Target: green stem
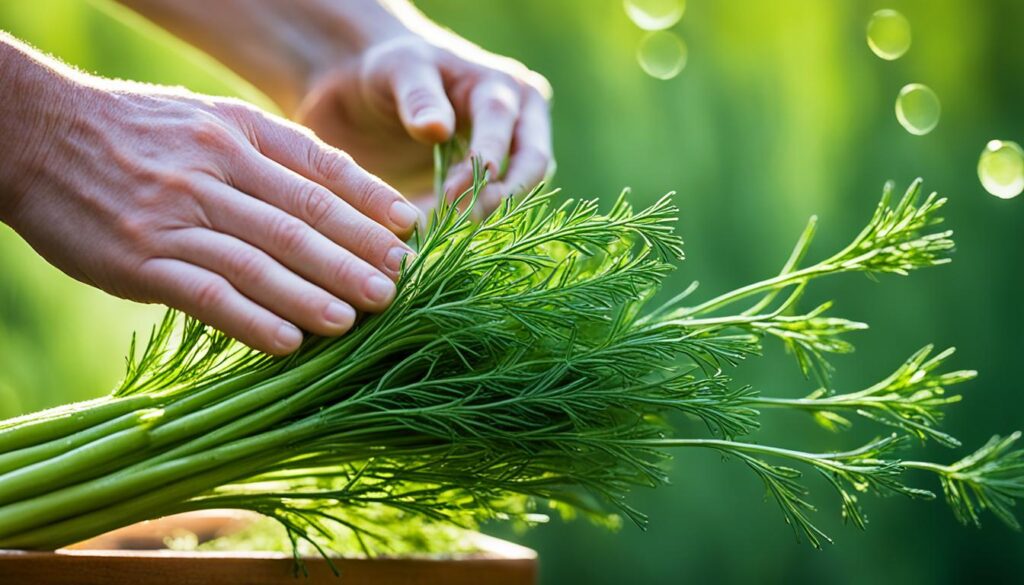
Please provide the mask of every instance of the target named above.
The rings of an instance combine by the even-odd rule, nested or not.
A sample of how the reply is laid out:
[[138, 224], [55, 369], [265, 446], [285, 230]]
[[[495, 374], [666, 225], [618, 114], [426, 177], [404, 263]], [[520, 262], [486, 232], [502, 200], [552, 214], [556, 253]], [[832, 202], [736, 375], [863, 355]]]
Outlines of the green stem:
[[77, 542], [117, 528], [141, 521], [189, 510], [187, 500], [216, 486], [245, 475], [250, 469], [259, 465], [261, 459], [255, 457], [237, 461], [160, 487], [143, 495], [118, 502], [110, 506], [48, 524], [42, 524], [25, 532], [0, 539], [0, 548], [39, 549], [51, 550]]
[[0, 430], [0, 454], [37, 445], [65, 437], [116, 418], [136, 410], [154, 406], [158, 399], [150, 395], [141, 395], [122, 399], [104, 398], [74, 404], [35, 413], [9, 421], [10, 425]]
[[[148, 441], [148, 424], [124, 430], [47, 460], [36, 463], [0, 476], [0, 505], [34, 494], [45, 493], [62, 487], [74, 481], [79, 474], [96, 468], [110, 461], [115, 460], [145, 447]], [[53, 470], [59, 470], [59, 475], [55, 474]]]
[[819, 411], [843, 409], [876, 408], [889, 404], [907, 404], [911, 403], [911, 398], [903, 396], [863, 396], [861, 391], [855, 394], [839, 395], [820, 398], [799, 398], [793, 399], [754, 396], [746, 401], [753, 406], [792, 408], [813, 411]]
[[772, 291], [786, 287], [828, 272], [833, 269], [829, 264], [823, 263], [792, 272], [784, 273], [768, 279], [753, 283], [726, 293], [695, 306], [682, 311], [682, 317], [694, 316], [712, 311], [748, 297], [762, 293]]
[[[155, 465], [148, 461], [127, 467], [118, 472], [64, 488], [41, 496], [20, 501], [0, 507], [0, 516], [4, 521], [0, 528], [0, 538], [5, 538], [23, 531], [107, 506], [122, 499], [127, 495], [156, 489], [183, 477], [200, 473], [267, 450], [271, 451], [271, 457], [282, 457], [281, 446], [297, 440], [307, 440], [315, 436], [318, 422], [314, 419], [244, 439], [204, 452]], [[54, 478], [60, 478], [61, 469], [47, 464], [47, 472]], [[40, 481], [47, 481], [47, 477], [40, 477]], [[209, 485], [207, 489], [217, 486]]]
[[[146, 465], [154, 465], [179, 457], [200, 453], [209, 448], [270, 428], [309, 407], [311, 398], [320, 396], [335, 381], [328, 377], [322, 378], [299, 390], [304, 378], [301, 371], [297, 369], [274, 379], [262, 388], [254, 388], [239, 397], [252, 399], [220, 404], [154, 431], [154, 444], [163, 446], [188, 437], [196, 438], [145, 462]], [[352, 374], [371, 364], [370, 360], [359, 360], [347, 368], [338, 368], [348, 374]], [[211, 416], [221, 424], [220, 428], [210, 431], [210, 420]]]
[[811, 453], [757, 444], [738, 442], [720, 439], [652, 439], [649, 440], [628, 441], [628, 444], [652, 447], [697, 447], [710, 448], [726, 452], [742, 452], [781, 457], [813, 464], [817, 462], [828, 461], [857, 456], [864, 452], [864, 447], [844, 452], [826, 453]]
[[929, 462], [911, 461], [901, 461], [901, 466], [908, 469], [913, 469], [933, 472], [941, 476], [959, 477], [949, 466]]
[[796, 398], [794, 399], [756, 396], [749, 398], [746, 402], [753, 406], [793, 408], [813, 411], [822, 410], [827, 410], [835, 408], [848, 408], [862, 406], [873, 406], [859, 402], [841, 401], [836, 401], [828, 398], [818, 399]]
[[139, 412], [133, 412], [58, 439], [10, 452], [0, 455], [0, 480], [4, 479], [2, 475], [21, 468], [56, 457], [93, 442], [101, 440], [113, 434], [136, 426], [139, 422]]

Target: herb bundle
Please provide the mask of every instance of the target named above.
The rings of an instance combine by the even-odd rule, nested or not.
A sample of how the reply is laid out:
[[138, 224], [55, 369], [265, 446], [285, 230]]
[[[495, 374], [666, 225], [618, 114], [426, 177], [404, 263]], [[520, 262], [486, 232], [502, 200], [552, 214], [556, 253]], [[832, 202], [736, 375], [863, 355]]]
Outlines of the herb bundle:
[[[829, 315], [829, 304], [802, 313], [797, 304], [811, 280], [840, 273], [901, 274], [946, 262], [953, 243], [936, 214], [945, 200], [932, 195], [922, 200], [917, 181], [896, 201], [890, 184], [866, 228], [845, 248], [817, 264], [803, 261], [816, 229], [812, 220], [778, 275], [702, 302], [691, 302], [695, 286], [657, 307], [651, 300], [683, 251], [673, 227], [677, 210], [668, 195], [642, 211], [630, 208], [625, 192], [605, 214], [593, 200], [556, 203], [554, 193], [536, 189], [476, 224], [465, 209], [485, 183], [478, 171], [471, 191], [435, 210], [430, 229], [418, 237], [419, 254], [403, 268], [394, 305], [380, 315], [367, 316], [344, 338], [311, 338], [287, 359], [264, 356], [187, 317], [170, 311], [142, 348], [132, 343], [125, 380], [111, 396], [0, 422], [0, 548], [52, 549], [140, 520], [191, 510], [225, 508], [252, 510], [281, 522], [292, 542], [326, 551], [346, 533], [369, 552], [382, 551], [431, 523], [470, 525], [495, 518], [531, 522], [542, 505], [608, 522], [621, 515], [642, 526], [647, 518], [626, 501], [630, 489], [663, 484], [668, 450], [712, 449], [751, 468], [797, 532], [816, 546], [827, 538], [809, 519], [813, 510], [797, 466], [820, 472], [839, 495], [844, 518], [863, 528], [859, 493], [935, 497], [911, 482], [913, 472], [936, 475], [946, 500], [962, 522], [976, 524], [985, 509], [1016, 528], [1013, 503], [1024, 496], [1024, 451], [1013, 449], [1019, 433], [997, 438], [949, 466], [897, 458], [910, 437], [958, 447], [957, 439], [939, 428], [943, 408], [960, 400], [945, 389], [972, 378], [975, 372], [944, 369], [952, 350], [921, 349], [881, 382], [860, 391], [840, 394], [830, 389], [828, 355], [853, 349], [842, 335], [866, 325]], [[892, 433], [846, 452], [815, 453], [745, 440], [757, 427], [761, 408], [805, 410], [827, 428], [843, 429], [860, 417]], [[801, 399], [773, 398], [734, 384], [727, 374], [771, 337], [782, 342], [822, 387]], [[706, 422], [705, 437], [676, 437], [666, 417], [676, 411]], [[438, 150], [439, 178], [443, 178], [447, 152]]]

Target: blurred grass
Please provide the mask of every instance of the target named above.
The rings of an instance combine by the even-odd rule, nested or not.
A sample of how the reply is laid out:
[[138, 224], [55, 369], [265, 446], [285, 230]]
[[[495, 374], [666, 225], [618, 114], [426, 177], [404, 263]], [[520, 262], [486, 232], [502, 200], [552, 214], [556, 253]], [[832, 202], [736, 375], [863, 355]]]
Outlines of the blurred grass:
[[[872, 323], [873, 329], [856, 337], [859, 353], [838, 360], [837, 385], [852, 389], [873, 382], [926, 342], [960, 347], [954, 366], [982, 371], [947, 420], [947, 428], [974, 447], [991, 435], [1024, 427], [1024, 399], [1016, 368], [1024, 349], [1024, 230], [1024, 199], [1005, 201], [984, 194], [975, 173], [978, 155], [989, 138], [1024, 141], [1024, 45], [1019, 41], [1024, 4], [1015, 0], [918, 0], [823, 2], [816, 0], [690, 0], [683, 21], [675, 27], [690, 47], [689, 65], [678, 78], [664, 82], [645, 77], [634, 60], [634, 48], [642, 33], [627, 20], [618, 0], [502, 0], [482, 5], [450, 0], [422, 0], [418, 4], [433, 18], [491, 50], [517, 57], [549, 77], [556, 89], [554, 116], [559, 185], [572, 195], [612, 197], [627, 184], [640, 205], [669, 190], [678, 190], [688, 257], [665, 294], [699, 277], [706, 295], [770, 274], [780, 265], [808, 215], [821, 214], [820, 237], [811, 253], [825, 254], [849, 239], [866, 219], [887, 178], [904, 186], [916, 176], [951, 199], [946, 215], [960, 245], [953, 264], [908, 278], [844, 279], [823, 283], [805, 303], [835, 297], [839, 314]], [[841, 524], [836, 500], [822, 498], [819, 518], [838, 543], [819, 552], [798, 544], [746, 469], [711, 454], [686, 452], [673, 465], [674, 487], [636, 494], [635, 502], [653, 517], [646, 534], [630, 526], [613, 535], [580, 522], [547, 526], [513, 538], [540, 549], [545, 583], [714, 583], [1015, 582], [1024, 570], [1023, 539], [990, 519], [983, 531], [959, 527], [941, 504], [889, 499], [866, 502], [870, 523], [864, 534]], [[118, 378], [129, 332], [150, 322], [159, 310], [116, 300], [69, 280], [40, 260], [9, 229], [0, 229], [0, 416], [100, 394]], [[69, 0], [0, 3], [0, 27], [89, 71], [259, 100], [254, 91], [205, 58], [136, 19], [113, 18], [109, 5]], [[909, 54], [894, 63], [880, 60], [867, 49], [863, 31], [871, 12], [884, 6], [898, 9], [910, 19], [914, 39]], [[879, 430], [861, 424], [849, 435], [828, 435], [798, 415], [767, 416], [760, 439], [824, 450], [851, 444]], [[943, 117], [937, 129], [925, 137], [910, 136], [894, 120], [893, 101], [902, 84], [927, 83], [942, 99]], [[739, 378], [769, 393], [797, 396], [810, 389], [780, 350], [772, 347], [767, 359], [746, 363]], [[930, 446], [921, 450], [930, 457], [948, 462], [961, 454]]]

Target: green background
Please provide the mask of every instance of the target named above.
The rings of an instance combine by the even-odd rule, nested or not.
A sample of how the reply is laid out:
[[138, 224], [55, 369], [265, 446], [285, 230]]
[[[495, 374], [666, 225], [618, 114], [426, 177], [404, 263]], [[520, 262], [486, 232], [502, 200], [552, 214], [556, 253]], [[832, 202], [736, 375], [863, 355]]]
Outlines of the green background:
[[[953, 264], [905, 278], [846, 278], [820, 283], [805, 302], [837, 298], [839, 315], [870, 322], [874, 328], [854, 336], [858, 353], [838, 359], [837, 387], [853, 390], [879, 379], [925, 342], [960, 347], [952, 366], [982, 371], [945, 425], [973, 449], [992, 435], [1024, 428], [1019, 368], [1023, 346], [1024, 199], [1005, 201], [985, 194], [976, 175], [977, 157], [988, 139], [1024, 140], [1024, 2], [963, 0], [826, 1], [822, 0], [690, 0], [683, 21], [674, 28], [690, 46], [689, 64], [671, 81], [651, 80], [638, 67], [633, 52], [643, 33], [628, 20], [618, 0], [495, 0], [488, 2], [420, 0], [421, 9], [438, 21], [491, 50], [516, 57], [547, 76], [555, 88], [554, 121], [559, 185], [572, 195], [610, 197], [629, 184], [639, 205], [675, 189], [689, 257], [670, 281], [666, 294], [697, 278], [707, 296], [777, 271], [807, 217], [816, 212], [822, 219], [814, 252], [821, 256], [844, 244], [868, 217], [886, 178], [904, 186], [917, 175], [951, 200], [945, 214], [960, 243]], [[673, 486], [636, 493], [634, 501], [653, 518], [646, 533], [628, 525], [615, 534], [582, 522], [550, 524], [520, 535], [496, 531], [540, 550], [544, 583], [852, 583], [875, 582], [941, 583], [1018, 581], [1024, 570], [1024, 538], [989, 518], [983, 530], [960, 527], [942, 504], [890, 498], [865, 502], [870, 522], [866, 533], [841, 523], [835, 498], [813, 479], [821, 524], [837, 541], [819, 552], [797, 542], [756, 479], [741, 466], [707, 453], [684, 452], [672, 464]], [[100, 394], [118, 379], [130, 331], [148, 327], [160, 310], [120, 301], [72, 281], [35, 256], [10, 229], [0, 229], [0, 417]], [[68, 0], [7, 1], [0, 3], [0, 27], [83, 68], [103, 75], [182, 85], [198, 91], [266, 100], [196, 52], [107, 4]], [[810, 450], [848, 447], [878, 431], [863, 423], [842, 436], [825, 432], [800, 415], [768, 415], [756, 439]], [[894, 7], [910, 19], [915, 40], [908, 54], [896, 62], [881, 61], [868, 50], [863, 31], [873, 10]], [[928, 84], [942, 99], [942, 121], [925, 137], [910, 136], [896, 122], [892, 107], [899, 88], [910, 81]], [[769, 347], [767, 358], [744, 364], [736, 377], [774, 395], [801, 396], [811, 388], [777, 347]], [[915, 447], [923, 456], [946, 463], [963, 455], [940, 447]], [[683, 432], [702, 432], [685, 422]]]

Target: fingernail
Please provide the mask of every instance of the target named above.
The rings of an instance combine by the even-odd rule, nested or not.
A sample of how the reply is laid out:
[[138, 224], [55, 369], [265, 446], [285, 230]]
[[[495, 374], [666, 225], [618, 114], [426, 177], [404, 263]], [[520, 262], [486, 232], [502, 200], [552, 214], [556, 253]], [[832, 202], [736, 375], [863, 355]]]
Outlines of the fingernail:
[[391, 206], [389, 210], [389, 218], [396, 226], [403, 230], [412, 228], [418, 218], [416, 210], [410, 205], [402, 201], [395, 201]]
[[394, 294], [396, 289], [394, 283], [390, 280], [382, 276], [375, 275], [371, 277], [366, 281], [365, 290], [367, 296], [372, 302], [382, 303], [388, 301]]
[[289, 323], [282, 323], [279, 327], [275, 337], [275, 344], [280, 351], [289, 352], [297, 348], [301, 343], [303, 339], [302, 332], [296, 327]]
[[389, 250], [384, 260], [385, 266], [390, 270], [397, 273], [400, 270], [402, 261], [405, 257], [411, 255], [412, 251], [407, 248], [399, 246], [395, 246]]
[[355, 311], [348, 305], [337, 301], [333, 301], [329, 303], [324, 312], [324, 318], [330, 324], [339, 328], [349, 328], [355, 319]]

